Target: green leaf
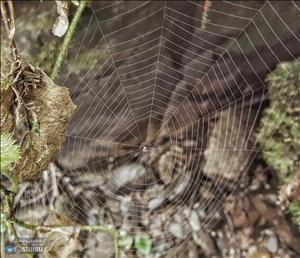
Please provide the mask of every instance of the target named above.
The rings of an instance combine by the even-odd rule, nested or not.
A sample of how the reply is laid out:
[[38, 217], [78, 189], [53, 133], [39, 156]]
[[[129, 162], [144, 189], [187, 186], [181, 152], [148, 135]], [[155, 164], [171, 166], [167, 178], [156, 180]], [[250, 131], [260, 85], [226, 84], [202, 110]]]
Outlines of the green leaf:
[[149, 255], [151, 248], [152, 242], [148, 234], [143, 234], [135, 237], [135, 247], [139, 252], [145, 256]]
[[2, 213], [0, 215], [0, 219], [1, 223], [0, 226], [0, 230], [1, 234], [5, 233], [10, 227], [10, 223], [6, 220], [6, 216]]
[[15, 140], [10, 136], [12, 135], [5, 134], [1, 134], [1, 161], [0, 163], [1, 171], [6, 170], [8, 170], [10, 165], [15, 162], [20, 158], [19, 146], [16, 143], [15, 145]]

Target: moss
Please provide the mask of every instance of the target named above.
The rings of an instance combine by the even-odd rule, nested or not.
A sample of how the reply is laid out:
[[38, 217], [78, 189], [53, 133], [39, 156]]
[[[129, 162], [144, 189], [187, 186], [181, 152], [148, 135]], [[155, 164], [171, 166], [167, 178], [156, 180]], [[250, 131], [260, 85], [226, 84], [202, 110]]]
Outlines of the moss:
[[295, 223], [299, 226], [300, 226], [300, 202], [294, 202], [289, 205], [289, 210], [293, 217]]
[[266, 81], [268, 84], [270, 102], [270, 106], [265, 111], [262, 118], [260, 127], [257, 135], [257, 139], [262, 149], [263, 156], [267, 163], [277, 171], [282, 183], [286, 183], [291, 181], [297, 169], [300, 155], [300, 70], [300, 63], [298, 59], [292, 63], [285, 63], [279, 64], [273, 72], [267, 76]]
[[[297, 181], [296, 174], [299, 168], [300, 146], [300, 61], [299, 59], [291, 63], [280, 63], [275, 70], [267, 76], [266, 80], [268, 88], [270, 103], [269, 107], [264, 112], [259, 130], [257, 134], [257, 139], [261, 147], [263, 156], [267, 163], [276, 170], [283, 189]], [[291, 213], [296, 224], [300, 225], [300, 201], [293, 199], [288, 205], [288, 210]]]

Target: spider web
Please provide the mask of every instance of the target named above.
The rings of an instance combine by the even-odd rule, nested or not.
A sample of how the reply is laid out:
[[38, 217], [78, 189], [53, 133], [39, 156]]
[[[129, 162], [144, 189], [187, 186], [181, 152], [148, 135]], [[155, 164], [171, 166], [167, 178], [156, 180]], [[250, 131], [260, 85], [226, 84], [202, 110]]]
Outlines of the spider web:
[[[161, 239], [154, 243], [153, 251], [160, 252], [160, 246], [164, 244], [168, 247], [185, 244], [194, 229], [190, 225], [177, 230], [180, 223], [189, 225], [192, 211], [197, 211], [202, 229], [213, 228], [217, 222], [216, 217], [224, 217], [224, 202], [227, 196], [238, 188], [257, 151], [252, 137], [265, 99], [265, 76], [273, 70], [278, 62], [295, 59], [299, 56], [299, 28], [300, 8], [298, 2], [231, 2], [227, 1], [213, 2], [208, 14], [208, 20], [204, 26], [202, 18], [204, 3], [196, 1], [149, 1], [145, 2], [137, 1], [118, 2], [93, 3], [87, 11], [84, 33], [73, 47], [60, 79], [62, 85], [68, 85], [77, 108], [67, 132], [64, 147], [58, 159], [64, 169], [64, 173], [55, 173], [52, 166], [44, 175], [44, 179], [50, 177], [57, 183], [54, 188], [43, 185], [39, 191], [44, 194], [48, 191], [52, 199], [67, 190], [55, 181], [68, 181], [67, 191], [79, 193], [77, 198], [70, 197], [74, 203], [85, 203], [76, 210], [83, 225], [88, 220], [86, 211], [105, 208], [118, 215], [114, 223], [104, 215], [96, 222], [122, 229], [122, 220], [126, 217], [117, 203], [130, 206], [132, 216], [130, 233], [152, 232], [151, 223], [147, 224], [137, 212], [148, 212], [150, 203], [167, 203], [168, 210], [160, 204], [151, 214], [158, 217], [167, 214], [170, 226]], [[172, 170], [171, 183], [162, 184], [150, 161], [161, 157], [168, 157], [163, 165], [165, 171]], [[25, 200], [32, 198], [24, 185]], [[147, 198], [140, 197], [147, 191]], [[176, 216], [183, 220], [176, 222]], [[161, 173], [160, 177], [169, 177]], [[92, 196], [87, 189], [92, 189]], [[45, 202], [40, 207], [48, 206]], [[184, 254], [177, 253], [178, 257]]]

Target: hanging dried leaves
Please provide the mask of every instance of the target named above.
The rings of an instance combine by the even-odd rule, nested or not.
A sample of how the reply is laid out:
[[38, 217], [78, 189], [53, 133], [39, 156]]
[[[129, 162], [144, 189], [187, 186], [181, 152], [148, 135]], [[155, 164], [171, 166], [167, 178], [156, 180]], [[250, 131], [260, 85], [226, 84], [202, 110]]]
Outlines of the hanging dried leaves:
[[57, 6], [58, 18], [57, 18], [52, 30], [52, 31], [55, 36], [62, 37], [66, 32], [69, 26], [68, 13], [68, 2], [66, 1], [55, 1]]
[[[1, 79], [1, 133], [11, 134], [20, 146], [20, 154], [21, 158], [11, 168], [12, 172], [20, 182], [38, 178], [41, 172], [47, 169], [49, 163], [53, 161], [58, 153], [64, 141], [64, 134], [68, 123], [76, 107], [71, 99], [67, 88], [56, 85], [42, 70], [24, 62], [18, 52], [14, 39], [15, 28], [14, 23], [14, 15], [13, 6], [11, 1], [1, 1], [0, 5], [4, 23], [9, 40], [9, 46], [12, 51], [12, 59], [9, 65], [10, 69]], [[63, 6], [58, 7], [59, 15], [66, 15], [65, 10], [62, 10]]]
[[68, 123], [75, 109], [75, 106], [71, 99], [67, 88], [56, 85], [43, 71], [28, 64], [23, 64], [12, 74], [12, 78], [13, 83], [7, 87], [1, 89], [1, 132], [12, 133], [20, 145], [21, 151], [21, 157], [14, 166], [13, 172], [20, 181], [24, 181], [37, 178], [42, 171], [46, 169], [49, 163], [54, 160], [64, 141], [64, 134]]

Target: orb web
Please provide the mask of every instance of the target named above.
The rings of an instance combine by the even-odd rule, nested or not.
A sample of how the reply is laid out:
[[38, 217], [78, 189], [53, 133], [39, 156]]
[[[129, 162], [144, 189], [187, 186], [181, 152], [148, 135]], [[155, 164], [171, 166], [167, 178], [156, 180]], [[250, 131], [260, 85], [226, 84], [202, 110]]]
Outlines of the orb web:
[[[105, 2], [91, 4], [83, 21], [86, 27], [76, 39], [59, 80], [64, 85], [68, 86], [77, 109], [67, 131], [65, 145], [58, 158], [62, 170], [57, 172], [52, 163], [34, 192], [30, 192], [30, 186], [26, 183], [19, 194], [30, 207], [40, 196], [46, 196], [47, 201], [41, 198], [40, 206], [49, 208], [62, 193], [68, 193], [68, 198], [77, 205], [70, 219], [82, 224], [101, 224], [127, 231], [131, 236], [145, 232], [153, 238], [153, 252], [165, 252], [176, 245], [187, 246], [199, 219], [201, 230], [210, 230], [223, 218], [227, 216], [223, 206], [227, 197], [238, 189], [257, 152], [253, 136], [266, 96], [264, 78], [279, 62], [296, 59], [299, 55], [299, 29], [296, 20], [300, 18], [299, 2], [233, 2], [227, 1], [213, 2], [209, 10], [208, 19], [203, 25], [203, 2], [193, 1], [149, 1]], [[194, 223], [189, 219], [195, 211], [198, 218]]]

